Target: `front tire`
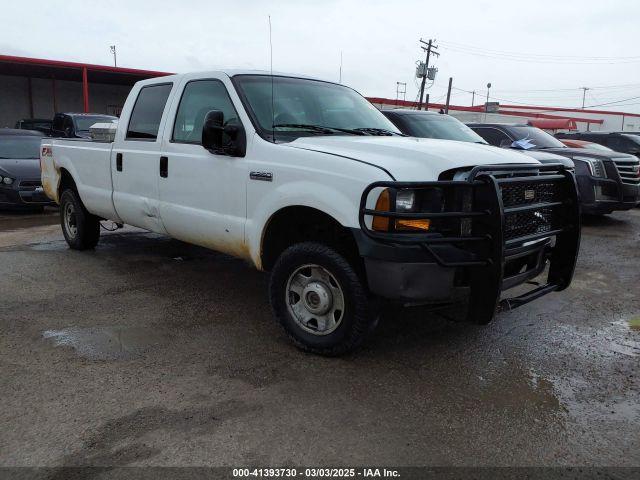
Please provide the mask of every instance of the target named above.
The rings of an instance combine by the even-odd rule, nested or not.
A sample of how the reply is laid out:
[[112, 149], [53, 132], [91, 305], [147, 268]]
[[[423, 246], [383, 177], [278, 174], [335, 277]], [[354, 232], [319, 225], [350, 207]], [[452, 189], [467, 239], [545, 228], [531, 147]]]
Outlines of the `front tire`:
[[87, 211], [81, 201], [77, 193], [71, 189], [67, 189], [62, 193], [60, 201], [60, 211], [61, 225], [65, 239], [71, 249], [82, 250], [92, 249], [98, 244], [100, 233], [100, 224], [98, 218]]
[[270, 282], [270, 300], [274, 314], [296, 346], [303, 350], [323, 355], [333, 356], [343, 354], [358, 348], [372, 330], [377, 318], [368, 299], [367, 292], [355, 270], [343, 256], [328, 246], [313, 242], [305, 242], [291, 246], [281, 254], [272, 271]]

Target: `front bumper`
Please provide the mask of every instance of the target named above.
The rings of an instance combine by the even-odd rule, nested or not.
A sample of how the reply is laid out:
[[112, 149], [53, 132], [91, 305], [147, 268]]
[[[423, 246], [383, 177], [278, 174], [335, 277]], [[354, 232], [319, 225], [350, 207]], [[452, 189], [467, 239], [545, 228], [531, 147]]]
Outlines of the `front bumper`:
[[12, 185], [0, 185], [0, 208], [12, 208], [23, 209], [36, 208], [49, 205], [54, 205], [54, 202], [46, 196], [41, 186], [40, 179], [16, 179]]
[[628, 210], [638, 205], [640, 201], [640, 184], [628, 183], [622, 179], [614, 163], [610, 161], [603, 162], [607, 178], [592, 176], [585, 162], [576, 161], [576, 178], [578, 186], [582, 212], [589, 214], [606, 214], [622, 210]]
[[[477, 323], [486, 323], [493, 317], [502, 292], [536, 277], [549, 265], [549, 271], [546, 283], [520, 296], [501, 300], [504, 307], [513, 308], [553, 291], [561, 291], [570, 284], [576, 262], [580, 238], [580, 215], [577, 189], [574, 176], [561, 165], [532, 166], [510, 165], [506, 166], [484, 166], [473, 168], [466, 181], [410, 182], [377, 182], [367, 188], [362, 197], [360, 213], [361, 229], [354, 233], [361, 254], [364, 258], [369, 286], [372, 292], [383, 297], [408, 303], [424, 303], [450, 301], [462, 292], [469, 297], [469, 314]], [[399, 189], [404, 188], [472, 189], [474, 206], [466, 211], [455, 211], [409, 213], [385, 212], [368, 208], [370, 192], [381, 188]], [[443, 218], [468, 223], [465, 232], [458, 235], [426, 233], [379, 232], [371, 229], [371, 219], [374, 215], [392, 219], [407, 218]], [[543, 186], [553, 188], [554, 198], [548, 196], [514, 205], [513, 193], [522, 191], [530, 186], [531, 190]]]

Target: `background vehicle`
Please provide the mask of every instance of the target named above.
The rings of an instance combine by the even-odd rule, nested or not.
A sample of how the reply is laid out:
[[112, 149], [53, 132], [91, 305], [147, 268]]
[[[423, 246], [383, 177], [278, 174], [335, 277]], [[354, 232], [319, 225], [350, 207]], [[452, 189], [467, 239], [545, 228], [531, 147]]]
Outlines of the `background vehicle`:
[[627, 210], [636, 206], [640, 200], [640, 162], [636, 157], [622, 153], [590, 150], [579, 148], [569, 148], [557, 139], [540, 129], [528, 125], [512, 124], [473, 123], [468, 125], [492, 145], [510, 148], [533, 150], [540, 150], [564, 156], [574, 161], [583, 212], [593, 214], [606, 214], [618, 210]]
[[582, 140], [604, 145], [617, 152], [621, 152], [640, 157], [640, 132], [571, 132], [569, 133], [558, 133], [554, 136], [559, 139], [571, 139]]
[[568, 147], [573, 148], [583, 148], [592, 150], [596, 150], [610, 152], [615, 151], [610, 148], [600, 144], [592, 142], [582, 140], [568, 139], [564, 139], [560, 138], [559, 140]]
[[[468, 142], [489, 145], [486, 141], [469, 127], [452, 116], [433, 112], [403, 109], [396, 109], [392, 110], [383, 110], [382, 113], [388, 118], [406, 135], [422, 138], [433, 138]], [[573, 170], [574, 166], [573, 162], [565, 157], [537, 150], [520, 150], [519, 152], [535, 159], [542, 163], [561, 163], [568, 169]]]
[[118, 122], [118, 118], [114, 116], [88, 113], [58, 113], [53, 117], [51, 132], [51, 136], [55, 137], [74, 138], [90, 138], [89, 128], [96, 123]]
[[100, 218], [130, 224], [243, 258], [259, 269], [270, 271], [270, 303], [277, 319], [298, 347], [321, 354], [337, 354], [356, 348], [376, 324], [378, 298], [405, 303], [451, 302], [462, 293], [469, 295], [469, 319], [482, 324], [491, 321], [503, 291], [537, 277], [549, 263], [547, 282], [517, 297], [502, 300], [510, 309], [570, 285], [581, 235], [574, 176], [561, 165], [544, 165], [523, 155], [482, 145], [427, 139], [404, 138], [376, 108], [352, 89], [333, 83], [304, 78], [231, 71], [179, 75], [138, 82], [127, 98], [112, 142], [48, 139], [42, 142], [43, 184], [48, 195], [60, 203], [61, 225], [68, 244], [75, 249], [93, 248], [99, 242]]
[[39, 155], [40, 147], [40, 141], [43, 136], [42, 132], [16, 129], [0, 129], [0, 209], [17, 209], [42, 210], [43, 206], [54, 204], [44, 193], [41, 186]]
[[17, 129], [34, 130], [39, 131], [47, 135], [51, 134], [52, 119], [23, 119], [16, 122], [15, 128]]

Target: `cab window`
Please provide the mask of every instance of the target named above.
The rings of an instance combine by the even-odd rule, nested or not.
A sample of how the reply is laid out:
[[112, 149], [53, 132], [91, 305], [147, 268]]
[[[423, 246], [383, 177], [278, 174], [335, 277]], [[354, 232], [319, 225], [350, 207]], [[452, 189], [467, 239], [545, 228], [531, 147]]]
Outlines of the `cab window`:
[[143, 87], [139, 93], [132, 111], [126, 136], [126, 140], [156, 140], [158, 135], [160, 123], [165, 106], [173, 84], [160, 84]]
[[237, 113], [229, 96], [226, 88], [220, 80], [196, 80], [188, 83], [184, 89], [176, 115], [173, 131], [172, 141], [178, 143], [184, 143], [201, 144], [203, 126], [207, 113], [213, 110], [222, 111], [225, 125], [240, 123]]

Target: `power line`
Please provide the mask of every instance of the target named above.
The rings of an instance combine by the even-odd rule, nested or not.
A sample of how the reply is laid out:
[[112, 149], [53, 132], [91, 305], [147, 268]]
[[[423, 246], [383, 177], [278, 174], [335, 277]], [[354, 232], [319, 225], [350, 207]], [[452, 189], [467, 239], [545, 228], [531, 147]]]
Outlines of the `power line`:
[[467, 55], [484, 57], [516, 62], [546, 64], [567, 65], [596, 65], [619, 64], [625, 64], [640, 63], [640, 58], [634, 60], [614, 61], [610, 60], [604, 61], [573, 61], [557, 59], [539, 59], [522, 56], [511, 56], [499, 54], [489, 54], [476, 51], [472, 51], [460, 49], [442, 44], [442, 48], [455, 52]]
[[629, 60], [640, 60], [640, 56], [590, 56], [568, 55], [537, 54], [498, 50], [485, 48], [451, 41], [441, 41], [441, 44], [456, 48], [463, 50], [484, 52], [497, 55], [501, 55], [515, 57], [522, 57], [529, 58], [533, 57], [543, 59], [554, 59], [559, 60], [563, 59], [584, 60], [620, 60], [624, 61]]

